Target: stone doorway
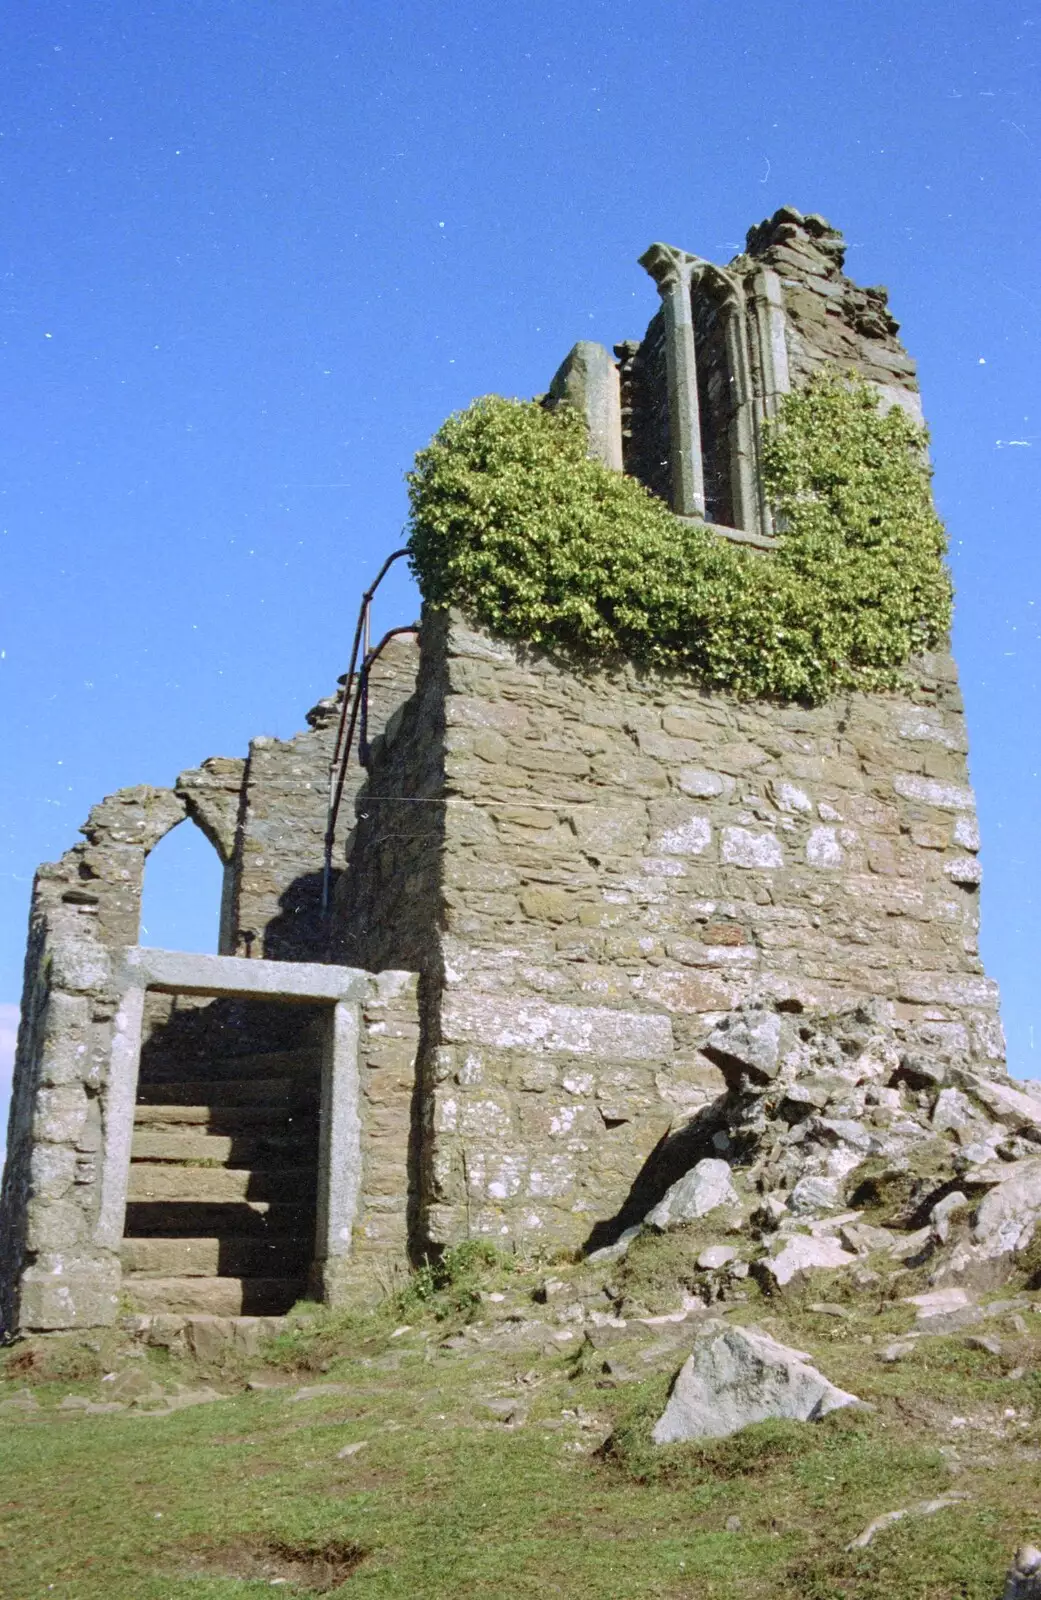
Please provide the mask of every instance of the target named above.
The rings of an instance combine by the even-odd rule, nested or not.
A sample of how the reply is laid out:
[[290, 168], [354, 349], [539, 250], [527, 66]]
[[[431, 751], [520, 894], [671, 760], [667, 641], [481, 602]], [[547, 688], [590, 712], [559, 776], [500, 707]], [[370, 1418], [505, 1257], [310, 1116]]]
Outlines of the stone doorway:
[[148, 1313], [239, 1315], [279, 1314], [306, 1294], [335, 1301], [347, 1269], [361, 1173], [358, 1052], [359, 1005], [368, 985], [368, 975], [343, 967], [196, 955], [135, 947], [126, 952], [123, 998], [116, 1021], [111, 1058], [99, 1235], [119, 1251], [124, 1288], [135, 1310]]
[[185, 998], [152, 992], [146, 1001], [121, 1262], [124, 1290], [135, 1311], [277, 1316], [306, 1294], [315, 1252], [323, 1012], [320, 1008], [251, 1000]]

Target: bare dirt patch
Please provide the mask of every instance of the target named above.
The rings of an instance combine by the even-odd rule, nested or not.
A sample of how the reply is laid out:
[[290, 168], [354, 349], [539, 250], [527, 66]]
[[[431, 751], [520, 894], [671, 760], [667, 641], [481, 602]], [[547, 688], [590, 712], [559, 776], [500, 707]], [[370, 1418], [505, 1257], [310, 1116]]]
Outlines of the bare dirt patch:
[[323, 1594], [335, 1590], [353, 1573], [370, 1552], [352, 1541], [331, 1540], [322, 1545], [310, 1546], [275, 1540], [245, 1537], [193, 1553], [183, 1569], [185, 1577], [217, 1576], [243, 1581], [281, 1581], [304, 1593]]

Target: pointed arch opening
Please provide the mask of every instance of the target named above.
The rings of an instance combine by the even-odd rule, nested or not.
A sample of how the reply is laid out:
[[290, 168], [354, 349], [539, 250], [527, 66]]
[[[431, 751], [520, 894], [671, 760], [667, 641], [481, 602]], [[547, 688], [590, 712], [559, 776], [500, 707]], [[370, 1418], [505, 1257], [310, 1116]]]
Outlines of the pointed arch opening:
[[225, 869], [213, 844], [189, 817], [170, 830], [150, 851], [145, 864], [139, 936], [139, 943], [150, 947], [204, 953], [224, 953], [224, 925], [227, 919]]

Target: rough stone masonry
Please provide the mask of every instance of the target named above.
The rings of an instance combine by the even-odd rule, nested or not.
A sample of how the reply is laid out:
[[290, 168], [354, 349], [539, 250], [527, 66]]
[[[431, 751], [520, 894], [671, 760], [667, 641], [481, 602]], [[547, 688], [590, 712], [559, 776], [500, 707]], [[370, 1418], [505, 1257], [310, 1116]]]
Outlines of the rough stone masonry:
[[[733, 1027], [769, 1029], [802, 1017], [810, 1033], [866, 1004], [887, 1042], [856, 1115], [932, 1084], [1008, 1085], [996, 990], [977, 957], [979, 842], [955, 664], [942, 651], [913, 661], [903, 694], [845, 696], [821, 707], [738, 702], [683, 677], [623, 668], [594, 675], [494, 638], [459, 614], [425, 613], [419, 630], [394, 639], [371, 668], [368, 766], [351, 765], [335, 844], [333, 897], [322, 910], [323, 839], [335, 725], [352, 681], [308, 715], [309, 729], [288, 742], [258, 737], [245, 758], [213, 758], [166, 789], [121, 790], [92, 811], [82, 842], [36, 876], [2, 1209], [4, 1326], [11, 1331], [106, 1324], [125, 1307], [154, 1311], [276, 1311], [305, 1289], [340, 1299], [428, 1250], [477, 1234], [517, 1248], [596, 1247], [663, 1197], [692, 1127], [767, 1188], [777, 1224], [803, 1177], [817, 1177], [816, 1208], [839, 1215], [857, 1176], [823, 1160], [807, 1171], [749, 1144], [749, 1105], [718, 1039]], [[769, 560], [776, 537], [758, 472], [763, 427], [784, 394], [826, 363], [854, 370], [918, 416], [917, 383], [881, 288], [861, 289], [843, 275], [843, 240], [823, 219], [785, 208], [749, 234], [746, 251], [725, 269], [663, 244], [644, 255], [663, 301], [643, 340], [574, 348], [544, 400], [585, 410], [592, 453]], [[226, 867], [218, 964], [207, 988], [143, 987], [138, 1019], [128, 1022], [126, 974], [136, 970], [142, 871], [150, 848], [186, 818], [202, 827]], [[358, 975], [337, 992], [354, 1011], [333, 1025], [320, 983], [234, 976], [259, 957], [258, 968], [334, 964]], [[331, 1275], [321, 1239], [322, 1201], [350, 1170], [352, 1199]], [[339, 1083], [352, 1109], [337, 1121]]]

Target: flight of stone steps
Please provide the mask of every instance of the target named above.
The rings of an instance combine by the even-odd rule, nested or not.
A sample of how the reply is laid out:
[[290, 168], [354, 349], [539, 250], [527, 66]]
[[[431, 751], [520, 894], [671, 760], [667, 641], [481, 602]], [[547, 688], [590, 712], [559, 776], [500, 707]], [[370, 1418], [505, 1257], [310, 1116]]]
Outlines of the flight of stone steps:
[[207, 1060], [204, 1075], [175, 1077], [175, 1064], [141, 1075], [135, 1119], [123, 1253], [124, 1286], [134, 1310], [142, 1312], [201, 1313], [227, 1316], [280, 1314], [305, 1294], [314, 1245], [320, 1061], [315, 1049]]

